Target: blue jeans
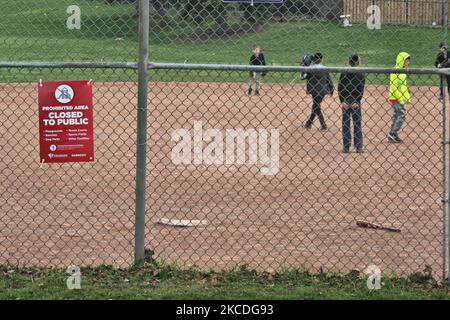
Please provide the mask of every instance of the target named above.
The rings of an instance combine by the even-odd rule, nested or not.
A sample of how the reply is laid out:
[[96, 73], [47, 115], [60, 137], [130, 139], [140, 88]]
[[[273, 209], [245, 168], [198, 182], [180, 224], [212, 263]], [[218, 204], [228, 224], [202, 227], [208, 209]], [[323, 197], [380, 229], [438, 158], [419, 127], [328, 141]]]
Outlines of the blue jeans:
[[351, 119], [353, 120], [354, 138], [354, 145], [357, 150], [362, 150], [363, 148], [362, 120], [362, 113], [360, 105], [357, 109], [346, 109], [348, 110], [343, 109], [342, 123], [343, 143], [345, 150], [349, 150], [351, 145]]

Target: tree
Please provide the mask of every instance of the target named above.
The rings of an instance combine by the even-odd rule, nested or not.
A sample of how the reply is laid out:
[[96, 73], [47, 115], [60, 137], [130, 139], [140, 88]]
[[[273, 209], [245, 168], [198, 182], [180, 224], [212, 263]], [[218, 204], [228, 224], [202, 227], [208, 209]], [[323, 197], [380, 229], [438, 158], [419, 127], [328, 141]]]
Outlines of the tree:
[[222, 32], [228, 28], [228, 12], [226, 9], [225, 5], [222, 1], [216, 4], [215, 4], [211, 2], [207, 8], [208, 12], [213, 12], [212, 17], [213, 21], [216, 26], [216, 28]]
[[243, 23], [249, 27], [253, 26], [257, 21], [257, 6], [255, 3], [253, 6], [247, 3], [242, 3], [239, 5], [239, 9], [243, 12]]
[[[170, 2], [170, 0], [148, 0], [156, 12], [157, 25], [161, 27], [166, 27], [169, 23], [169, 18], [167, 12], [168, 2]], [[134, 2], [135, 10], [136, 10], [135, 17], [139, 17], [139, 0], [124, 0]], [[115, 1], [113, 0], [107, 0], [110, 1]]]
[[186, 22], [192, 20], [199, 24], [204, 20], [203, 13], [204, 5], [202, 1], [200, 0], [187, 0], [181, 11], [180, 18], [181, 16], [182, 21]]
[[151, 0], [151, 3], [156, 12], [157, 22], [157, 23], [160, 27], [164, 27], [168, 25], [169, 21], [167, 13], [167, 4], [168, 0]]

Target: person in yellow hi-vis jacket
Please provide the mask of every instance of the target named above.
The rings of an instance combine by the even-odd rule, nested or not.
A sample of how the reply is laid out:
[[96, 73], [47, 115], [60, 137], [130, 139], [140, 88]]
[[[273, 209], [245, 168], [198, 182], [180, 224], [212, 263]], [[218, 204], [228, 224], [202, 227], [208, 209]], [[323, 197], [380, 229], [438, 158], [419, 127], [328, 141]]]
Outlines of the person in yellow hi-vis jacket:
[[[393, 143], [402, 143], [402, 140], [399, 138], [398, 133], [404, 124], [407, 114], [406, 104], [410, 102], [410, 95], [407, 82], [407, 75], [403, 73], [394, 73], [390, 75], [389, 102], [391, 102], [393, 107], [393, 113], [391, 129], [388, 135], [388, 142]], [[395, 68], [398, 69], [405, 69], [409, 67], [411, 57], [407, 52], [402, 52], [397, 56]]]

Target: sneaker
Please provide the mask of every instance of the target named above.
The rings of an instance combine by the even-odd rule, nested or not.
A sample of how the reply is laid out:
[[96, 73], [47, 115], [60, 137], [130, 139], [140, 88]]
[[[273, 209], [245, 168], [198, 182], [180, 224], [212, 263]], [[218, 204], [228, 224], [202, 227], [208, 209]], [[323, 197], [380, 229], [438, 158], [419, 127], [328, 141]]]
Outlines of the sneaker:
[[311, 129], [311, 125], [303, 124], [301, 124], [300, 127], [307, 130]]
[[400, 143], [402, 142], [398, 137], [393, 134], [388, 134], [388, 142], [391, 143]]
[[349, 149], [345, 149], [345, 147], [342, 151], [343, 154], [348, 154], [350, 152]]
[[328, 131], [328, 127], [325, 125], [326, 126], [321, 126], [320, 131]]
[[358, 149], [355, 151], [359, 154], [360, 154], [364, 153], [364, 149], [360, 148], [362, 149]]
[[398, 134], [396, 134], [395, 137], [397, 141], [397, 143], [402, 143], [403, 141], [403, 140], [399, 138]]

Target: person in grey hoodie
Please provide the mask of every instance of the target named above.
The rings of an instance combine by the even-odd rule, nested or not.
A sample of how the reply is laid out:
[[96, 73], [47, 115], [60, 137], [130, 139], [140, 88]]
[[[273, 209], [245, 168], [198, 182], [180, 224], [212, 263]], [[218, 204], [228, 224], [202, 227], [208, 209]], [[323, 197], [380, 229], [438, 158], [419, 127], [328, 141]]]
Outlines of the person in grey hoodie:
[[[301, 127], [305, 129], [310, 129], [316, 117], [319, 119], [321, 126], [321, 130], [324, 131], [328, 129], [321, 108], [321, 104], [326, 96], [328, 95], [332, 96], [334, 91], [334, 87], [330, 76], [328, 72], [322, 72], [318, 71], [320, 72], [308, 73], [306, 77], [307, 81], [307, 94], [311, 95], [313, 100], [312, 111], [311, 115], [305, 123]], [[313, 63], [311, 67], [320, 68], [322, 67], [323, 57], [322, 53], [316, 53], [314, 56]]]

